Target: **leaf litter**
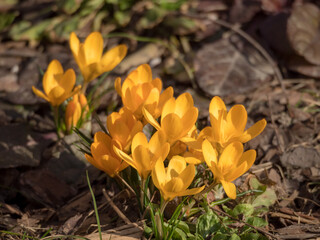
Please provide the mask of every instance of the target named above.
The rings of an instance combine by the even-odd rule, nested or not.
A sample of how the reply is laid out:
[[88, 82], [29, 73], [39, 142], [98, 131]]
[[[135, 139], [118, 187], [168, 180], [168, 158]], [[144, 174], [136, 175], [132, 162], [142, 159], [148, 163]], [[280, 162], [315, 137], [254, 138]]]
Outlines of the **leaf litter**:
[[[270, 238], [285, 239], [316, 239], [320, 237], [320, 185], [320, 124], [319, 64], [318, 57], [319, 32], [317, 14], [320, 10], [317, 1], [306, 1], [301, 7], [301, 1], [241, 1], [215, 1], [211, 6], [209, 1], [197, 1], [200, 18], [195, 18], [196, 25], [183, 26], [179, 18], [175, 23], [175, 31], [169, 30], [170, 34], [178, 36], [176, 46], [182, 55], [181, 36], [187, 36], [191, 49], [191, 55], [184, 55], [184, 61], [194, 72], [194, 80], [177, 82], [175, 72], [162, 72], [166, 59], [177, 59], [176, 53], [167, 48], [160, 48], [133, 40], [125, 40], [131, 49], [127, 65], [118, 69], [121, 74], [128, 72], [135, 61], [151, 61], [157, 57], [156, 72], [167, 85], [173, 85], [177, 92], [188, 91], [206, 103], [207, 96], [223, 95], [228, 106], [237, 103], [243, 103], [248, 110], [248, 125], [262, 118], [267, 118], [268, 124], [265, 132], [249, 144], [258, 151], [258, 158], [254, 167], [236, 183], [242, 191], [267, 185], [267, 191], [253, 200], [250, 195], [242, 200], [261, 208], [266, 205], [272, 207], [264, 216], [269, 224], [258, 229]], [[121, 183], [106, 178], [102, 173], [78, 160], [67, 143], [54, 137], [53, 129], [45, 115], [49, 114], [48, 106], [39, 102], [27, 87], [40, 81], [38, 69], [55, 56], [70, 65], [74, 64], [70, 55], [66, 54], [66, 41], [54, 34], [51, 43], [35, 40], [36, 31], [25, 31], [23, 35], [16, 33], [17, 26], [11, 30], [9, 24], [2, 30], [6, 36], [0, 44], [1, 87], [0, 92], [0, 122], [2, 130], [0, 145], [1, 160], [7, 163], [0, 166], [0, 221], [1, 239], [23, 239], [24, 235], [37, 238], [44, 236], [78, 235], [91, 239], [99, 239], [91, 197], [85, 178], [85, 170], [88, 170], [97, 203], [104, 238], [141, 239], [141, 223], [136, 213], [137, 204], [131, 193], [122, 189]], [[281, 83], [275, 76], [272, 63], [263, 57], [258, 49], [240, 36], [236, 31], [222, 27], [210, 20], [213, 16], [219, 19], [227, 19], [248, 34], [268, 52], [281, 71]], [[170, 19], [163, 14], [153, 22], [148, 22], [147, 14], [135, 32], [142, 35], [152, 31], [152, 36], [160, 39]], [[236, 219], [235, 228], [246, 227], [248, 215], [234, 213], [216, 206], [218, 215], [234, 214]], [[201, 123], [204, 127], [208, 120], [207, 104], [199, 104]], [[111, 205], [115, 204], [132, 224], [125, 224]], [[269, 21], [274, 15], [285, 14], [284, 23], [278, 26], [276, 21]], [[65, 12], [73, 15], [80, 7], [77, 0], [73, 8], [64, 5]], [[28, 22], [35, 16], [21, 8], [16, 8]], [[131, 14], [146, 11], [145, 7], [137, 4]], [[115, 97], [108, 96], [109, 105], [119, 103]], [[151, 46], [153, 50], [146, 59], [143, 52]], [[7, 162], [8, 148], [13, 155], [13, 161]], [[185, 18], [186, 10], [179, 9], [176, 13]], [[101, 108], [97, 114], [105, 118], [105, 111]], [[28, 0], [31, 11], [37, 11], [39, 6], [32, 6]], [[235, 207], [235, 202], [230, 202], [225, 206]], [[23, 40], [16, 42], [12, 40], [21, 36]], [[195, 80], [199, 89], [190, 83]], [[107, 81], [113, 81], [115, 76], [110, 76]], [[14, 19], [12, 23], [17, 24], [19, 19]], [[105, 199], [104, 190], [110, 199]], [[121, 31], [129, 31], [124, 26]], [[242, 204], [243, 209], [248, 209], [246, 205]], [[290, 48], [283, 52], [284, 46]], [[15, 236], [8, 232], [21, 234]], [[192, 20], [192, 13], [187, 16]], [[19, 129], [29, 124], [28, 128]]]

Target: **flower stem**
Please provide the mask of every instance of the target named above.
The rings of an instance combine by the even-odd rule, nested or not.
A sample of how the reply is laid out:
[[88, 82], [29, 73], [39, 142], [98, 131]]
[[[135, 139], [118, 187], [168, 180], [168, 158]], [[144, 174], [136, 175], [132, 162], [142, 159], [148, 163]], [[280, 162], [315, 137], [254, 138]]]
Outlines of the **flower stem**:
[[160, 210], [161, 214], [162, 216], [163, 214], [165, 209], [169, 201], [165, 200], [161, 202]]
[[140, 201], [142, 212], [144, 209], [144, 200], [145, 192], [144, 192], [146, 181], [145, 179], [141, 179], [140, 194]]
[[60, 131], [59, 116], [59, 106], [53, 106], [54, 121], [56, 128], [56, 130], [58, 138], [59, 139], [61, 138], [59, 133]]
[[81, 89], [82, 93], [85, 95], [88, 84], [89, 83], [84, 81], [83, 85]]

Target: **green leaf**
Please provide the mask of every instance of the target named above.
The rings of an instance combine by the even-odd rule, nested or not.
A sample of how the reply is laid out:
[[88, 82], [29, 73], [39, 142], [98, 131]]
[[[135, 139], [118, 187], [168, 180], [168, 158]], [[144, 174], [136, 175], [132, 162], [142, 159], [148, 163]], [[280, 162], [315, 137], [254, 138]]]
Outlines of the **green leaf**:
[[256, 199], [252, 202], [252, 206], [256, 207], [260, 206], [264, 206], [268, 207], [274, 204], [277, 199], [277, 197], [275, 191], [273, 189], [268, 188], [265, 192], [256, 197]]
[[246, 222], [251, 225], [257, 227], [264, 227], [268, 225], [268, 222], [266, 220], [259, 217], [252, 217], [248, 218]]
[[175, 228], [172, 236], [172, 239], [178, 239], [185, 240], [188, 238], [186, 238], [187, 236], [185, 232], [179, 228], [177, 228], [179, 227]]
[[241, 238], [236, 234], [232, 234], [230, 240], [241, 240]]
[[242, 235], [241, 236], [241, 240], [266, 240], [269, 239], [264, 236], [258, 233], [246, 233]]
[[221, 224], [216, 214], [214, 214], [212, 210], [209, 210], [208, 212], [199, 217], [197, 225], [197, 232], [204, 238], [208, 237], [211, 233], [216, 232], [221, 228]]
[[60, 0], [58, 4], [59, 4], [59, 5], [63, 10], [65, 12], [70, 15], [78, 10], [81, 5], [81, 2], [82, 4], [83, 0]]
[[246, 217], [248, 217], [252, 215], [254, 211], [254, 207], [250, 204], [238, 204], [233, 210], [233, 214], [231, 215], [236, 216], [240, 215], [238, 214], [242, 214]]
[[130, 22], [131, 18], [130, 12], [128, 11], [117, 11], [114, 13], [114, 17], [118, 24], [123, 27], [124, 26], [125, 26]]
[[229, 240], [230, 239], [230, 235], [222, 233], [216, 233], [212, 239], [213, 240]]
[[11, 24], [14, 20], [16, 16], [16, 14], [14, 13], [3, 13], [1, 14], [0, 15], [0, 31], [2, 30]]

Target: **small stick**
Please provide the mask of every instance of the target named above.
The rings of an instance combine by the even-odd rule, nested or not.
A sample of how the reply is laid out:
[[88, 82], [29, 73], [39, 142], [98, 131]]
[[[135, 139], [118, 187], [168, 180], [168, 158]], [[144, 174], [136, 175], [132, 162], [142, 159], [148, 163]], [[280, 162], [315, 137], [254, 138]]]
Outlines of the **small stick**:
[[127, 224], [132, 224], [132, 223], [121, 211], [114, 203], [111, 198], [110, 198], [106, 192], [106, 191], [103, 187], [102, 191], [105, 198], [106, 198], [110, 205], [115, 211], [122, 220]]

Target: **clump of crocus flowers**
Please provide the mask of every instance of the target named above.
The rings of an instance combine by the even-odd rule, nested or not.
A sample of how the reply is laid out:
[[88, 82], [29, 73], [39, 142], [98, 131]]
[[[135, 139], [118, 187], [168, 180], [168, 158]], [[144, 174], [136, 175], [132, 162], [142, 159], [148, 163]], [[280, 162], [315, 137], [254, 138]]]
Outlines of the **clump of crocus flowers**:
[[[261, 133], [266, 125], [266, 121], [262, 119], [246, 130], [247, 113], [243, 105], [235, 105], [228, 111], [223, 101], [218, 97], [214, 97], [211, 101], [209, 108], [211, 126], [206, 127], [199, 132], [196, 126], [198, 115], [198, 110], [195, 106], [191, 94], [184, 93], [175, 98], [172, 87], [162, 90], [162, 81], [158, 78], [153, 79], [150, 65], [144, 64], [139, 66], [134, 70], [121, 82], [120, 78], [115, 79], [115, 89], [121, 98], [123, 105], [119, 112], [110, 114], [107, 120], [107, 132], [96, 132], [91, 148], [91, 155], [86, 154], [87, 160], [91, 163], [104, 171], [111, 177], [119, 176], [120, 171], [124, 169], [123, 164], [136, 170], [141, 180], [141, 190], [145, 189], [145, 182], [150, 176], [154, 185], [159, 191], [165, 203], [177, 197], [204, 193], [215, 185], [222, 184], [228, 197], [232, 199], [236, 199], [236, 188], [232, 181], [244, 174], [254, 163], [256, 156], [256, 150], [243, 151], [243, 143], [247, 142]], [[215, 180], [208, 186], [195, 186], [190, 188], [195, 177], [197, 164], [206, 164], [213, 174]], [[153, 127], [151, 138], [144, 129], [147, 124]]]
[[80, 69], [83, 79], [83, 84], [81, 85], [75, 86], [76, 80], [76, 76], [73, 69], [64, 70], [60, 62], [56, 59], [51, 61], [42, 79], [43, 92], [33, 86], [32, 89], [35, 94], [40, 97], [49, 102], [52, 107], [58, 136], [60, 136], [61, 131], [67, 134], [71, 133], [74, 126], [75, 127], [80, 128], [90, 117], [91, 110], [86, 95], [86, 90], [89, 83], [102, 74], [110, 71], [120, 63], [127, 53], [127, 47], [122, 44], [111, 49], [103, 54], [103, 39], [101, 33], [97, 32], [93, 32], [85, 39], [84, 43], [81, 43], [75, 33], [70, 33], [70, 47], [73, 55]]
[[[266, 120], [262, 119], [246, 130], [247, 114], [244, 105], [235, 105], [228, 111], [222, 99], [217, 96], [212, 98], [209, 108], [210, 125], [199, 131], [196, 126], [198, 115], [198, 110], [194, 105], [192, 95], [186, 92], [174, 98], [174, 91], [172, 87], [164, 89], [161, 79], [153, 78], [151, 68], [147, 63], [139, 66], [122, 81], [120, 77], [115, 80], [115, 88], [121, 99], [123, 106], [118, 112], [113, 112], [107, 117], [106, 128], [96, 133], [85, 157], [89, 163], [106, 173], [111, 177], [119, 177], [123, 170], [130, 167], [136, 171], [140, 178], [140, 202], [143, 206], [143, 195], [148, 194], [146, 183], [150, 184], [148, 178], [159, 191], [163, 200], [161, 211], [163, 211], [167, 203], [177, 197], [204, 194], [218, 184], [222, 185], [228, 197], [234, 200], [237, 196], [236, 187], [232, 182], [246, 172], [253, 164], [256, 158], [256, 150], [244, 150], [243, 144], [258, 136], [264, 129], [266, 125]], [[75, 72], [71, 69], [64, 71], [57, 59], [51, 62], [43, 78], [43, 85], [44, 93], [33, 87], [34, 93], [49, 102], [55, 110], [56, 122], [59, 111], [59, 106], [65, 103], [65, 129], [68, 133], [73, 127], [79, 127], [79, 123], [83, 122], [90, 109], [85, 93], [88, 84], [94, 79], [103, 73], [112, 70], [126, 55], [127, 49], [125, 45], [120, 45], [103, 54], [103, 40], [100, 33], [91, 33], [82, 44], [73, 32], [70, 36], [70, 47], [83, 76], [83, 86], [75, 86]], [[193, 183], [196, 175], [198, 163], [204, 165], [213, 173], [213, 182], [200, 186]]]

